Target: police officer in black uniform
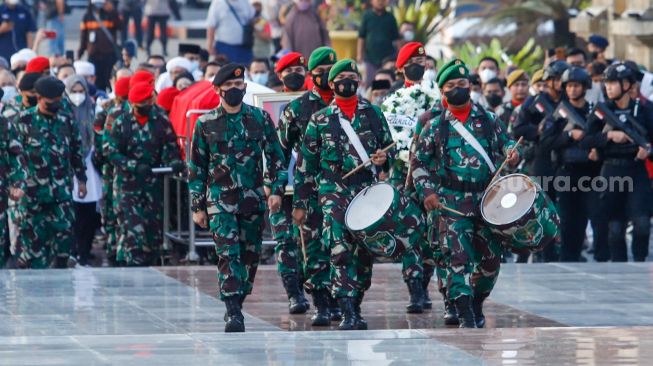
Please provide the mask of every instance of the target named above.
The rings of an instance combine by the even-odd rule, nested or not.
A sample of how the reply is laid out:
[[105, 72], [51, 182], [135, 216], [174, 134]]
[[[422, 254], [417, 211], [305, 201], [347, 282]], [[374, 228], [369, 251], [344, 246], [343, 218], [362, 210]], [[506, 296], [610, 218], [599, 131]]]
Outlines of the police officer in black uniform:
[[[546, 93], [540, 93], [541, 102], [537, 102], [537, 96], [531, 96], [523, 104], [514, 124], [513, 134], [515, 138], [523, 137], [526, 142], [534, 143], [534, 154], [531, 174], [541, 179], [543, 188], [554, 202], [556, 197], [553, 184], [547, 183], [556, 173], [555, 163], [552, 158], [552, 151], [548, 146], [544, 146], [540, 141], [545, 119], [551, 117], [551, 113], [563, 97], [562, 80], [562, 74], [570, 67], [565, 61], [554, 61], [546, 67], [542, 78], [546, 82], [548, 87]], [[549, 262], [558, 260], [557, 245], [548, 245], [541, 254], [543, 261]], [[550, 108], [549, 113], [539, 107], [546, 103]]]
[[610, 258], [608, 246], [608, 226], [606, 216], [599, 206], [599, 193], [591, 189], [591, 180], [600, 175], [601, 162], [590, 159], [590, 149], [581, 147], [580, 144], [585, 135], [586, 124], [590, 117], [593, 105], [585, 100], [586, 91], [592, 87], [591, 75], [583, 68], [573, 66], [564, 71], [561, 78], [565, 104], [580, 120], [576, 122], [567, 112], [566, 117], [558, 116], [547, 118], [541, 138], [542, 147], [546, 150], [554, 151], [558, 165], [556, 175], [559, 180], [557, 196], [561, 220], [561, 233], [562, 241], [559, 261], [572, 262], [581, 260], [581, 255], [588, 219], [591, 221], [595, 249], [594, 256], [597, 261], [606, 261]]
[[[592, 118], [587, 135], [581, 145], [598, 150], [603, 159], [601, 174], [613, 188], [601, 193], [603, 209], [608, 214], [609, 228], [608, 239], [612, 261], [627, 261], [627, 249], [625, 237], [628, 221], [633, 223], [632, 242], [632, 253], [635, 261], [645, 261], [649, 251], [651, 200], [651, 190], [644, 161], [651, 158], [650, 151], [650, 143], [653, 139], [653, 110], [649, 104], [641, 104], [639, 100], [633, 100], [629, 94], [630, 89], [635, 86], [636, 76], [624, 63], [616, 63], [606, 69], [604, 76], [607, 99], [607, 105], [623, 124], [640, 129], [649, 144], [646, 149], [632, 142], [632, 138], [621, 129], [610, 125], [597, 118]], [[609, 183], [616, 178], [629, 178], [633, 183], [621, 185]], [[630, 121], [627, 116], [633, 117]]]

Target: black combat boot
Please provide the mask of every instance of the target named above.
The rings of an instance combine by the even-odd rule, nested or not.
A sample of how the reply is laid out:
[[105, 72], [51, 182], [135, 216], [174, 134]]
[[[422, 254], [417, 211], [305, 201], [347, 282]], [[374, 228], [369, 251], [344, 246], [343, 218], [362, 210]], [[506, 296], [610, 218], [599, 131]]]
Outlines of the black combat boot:
[[338, 304], [338, 302], [329, 292], [329, 307], [330, 317], [331, 321], [341, 321], [342, 317], [341, 310]]
[[410, 297], [409, 303], [406, 307], [406, 313], [423, 313], [423, 301], [424, 297], [423, 290], [423, 283], [421, 279], [411, 278], [406, 283], [409, 291]]
[[311, 294], [312, 296], [315, 309], [315, 313], [311, 318], [311, 324], [314, 326], [329, 326], [331, 321], [330, 319], [329, 306], [329, 300], [330, 296], [327, 289], [320, 290], [313, 290]]
[[364, 294], [365, 293], [359, 293], [354, 299], [354, 310], [357, 320], [357, 329], [360, 330], [366, 330], [368, 329], [368, 325], [366, 320], [362, 317], [361, 312], [361, 305], [363, 300]]
[[473, 309], [475, 316], [475, 323], [478, 328], [484, 328], [485, 324], [485, 317], [483, 313], [483, 303], [490, 294], [485, 294], [475, 293], [472, 303]]
[[240, 300], [239, 296], [229, 296], [224, 299], [225, 304], [227, 312], [227, 318], [225, 328], [225, 332], [245, 332], [244, 317], [241, 311]]
[[342, 320], [338, 327], [339, 330], [354, 330], [358, 328], [357, 319], [354, 308], [354, 298], [350, 297], [345, 297], [337, 299], [339, 304], [342, 312]]
[[299, 286], [299, 282], [296, 274], [294, 273], [282, 274], [282, 282], [287, 294], [289, 301], [289, 314], [304, 314], [308, 310], [309, 306], [308, 302], [300, 290]]
[[423, 287], [423, 309], [432, 309], [432, 301], [429, 294], [429, 285], [434, 272], [434, 268], [429, 265], [424, 265], [423, 280], [422, 279]]
[[459, 320], [457, 312], [453, 302], [449, 300], [446, 293], [446, 289], [442, 289], [440, 292], [443, 298], [444, 302], [444, 310], [443, 317], [445, 325], [459, 325]]
[[[244, 302], [247, 295], [248, 294], [244, 294], [240, 295], [233, 295], [238, 297], [238, 303], [240, 307], [240, 308], [242, 312]], [[223, 318], [223, 319], [226, 323], [228, 320], [228, 312], [225, 312]]]
[[460, 323], [459, 328], [476, 328], [474, 313], [472, 306], [472, 298], [467, 295], [462, 295], [455, 300], [455, 305], [458, 315]]

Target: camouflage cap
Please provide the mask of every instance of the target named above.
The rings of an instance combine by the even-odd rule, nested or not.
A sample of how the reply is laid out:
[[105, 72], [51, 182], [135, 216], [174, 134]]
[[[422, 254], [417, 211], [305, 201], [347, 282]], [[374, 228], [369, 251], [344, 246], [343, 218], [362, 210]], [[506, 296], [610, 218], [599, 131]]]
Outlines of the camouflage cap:
[[330, 69], [328, 81], [333, 81], [337, 75], [343, 72], [354, 72], [360, 74], [356, 63], [353, 59], [344, 59], [338, 62]]
[[470, 71], [469, 70], [462, 60], [456, 59], [447, 63], [440, 71], [437, 78], [438, 87], [442, 87], [447, 81], [455, 79], [462, 78], [468, 79], [470, 75]]
[[308, 70], [310, 71], [321, 65], [334, 65], [337, 61], [337, 56], [335, 50], [329, 47], [319, 47], [312, 52], [309, 59], [308, 64]]

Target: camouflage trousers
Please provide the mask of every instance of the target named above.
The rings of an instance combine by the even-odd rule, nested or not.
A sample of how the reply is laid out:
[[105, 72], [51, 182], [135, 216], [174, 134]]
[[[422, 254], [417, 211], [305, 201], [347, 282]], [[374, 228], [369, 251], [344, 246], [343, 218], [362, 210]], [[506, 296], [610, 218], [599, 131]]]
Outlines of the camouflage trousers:
[[210, 229], [212, 233], [218, 259], [218, 269], [217, 276], [219, 284], [220, 299], [236, 295], [246, 295], [251, 293], [260, 259], [264, 219], [263, 212], [243, 214], [221, 213], [210, 215]]
[[[302, 228], [306, 253], [305, 274], [305, 288], [309, 293], [313, 290], [331, 289], [331, 276], [330, 249], [328, 241], [324, 240], [322, 231], [323, 223], [323, 211], [318, 202], [317, 195], [310, 197], [306, 219]], [[296, 237], [300, 237], [299, 228], [296, 224], [294, 228]]]
[[102, 223], [106, 236], [106, 252], [109, 257], [116, 257], [117, 253], [117, 241], [118, 237], [117, 222], [117, 216], [114, 209], [113, 188], [114, 181], [113, 176], [113, 167], [107, 163], [105, 163], [102, 168], [103, 190], [101, 212]]
[[8, 231], [8, 221], [7, 210], [2, 210], [0, 213], [0, 269], [4, 267], [6, 261], [5, 254], [5, 239], [7, 235]]
[[423, 263], [425, 276], [435, 273], [436, 277], [436, 284], [439, 292], [446, 297], [447, 280], [448, 256], [444, 254], [447, 250], [443, 250], [439, 232], [439, 216], [434, 210], [427, 215], [427, 226], [428, 226], [426, 243], [428, 243], [428, 252], [422, 252]]
[[116, 252], [118, 261], [123, 262], [128, 266], [150, 265], [159, 253], [162, 242], [162, 202], [161, 191], [158, 186], [158, 181], [154, 184], [148, 184], [140, 190], [126, 190], [118, 188], [114, 193], [114, 205], [117, 217], [117, 247]]
[[13, 252], [19, 268], [43, 269], [48, 267], [55, 257], [69, 257], [71, 248], [74, 243], [73, 229], [75, 217], [72, 201], [51, 203], [26, 206], [22, 205], [10, 209], [11, 219], [15, 225], [17, 232], [12, 240], [13, 246]]
[[454, 300], [463, 295], [488, 294], [492, 291], [499, 274], [502, 250], [501, 243], [494, 235], [488, 226], [477, 217], [469, 217], [451, 216], [443, 214], [439, 220], [440, 237], [444, 248], [443, 254], [448, 265], [446, 278], [447, 294], [450, 300]]
[[282, 205], [280, 211], [275, 213], [270, 213], [269, 218], [274, 240], [276, 241], [275, 252], [277, 260], [277, 269], [279, 274], [296, 274], [303, 278], [303, 255], [302, 250], [298, 245], [293, 232], [292, 215], [292, 204], [293, 196], [285, 195], [282, 199]]

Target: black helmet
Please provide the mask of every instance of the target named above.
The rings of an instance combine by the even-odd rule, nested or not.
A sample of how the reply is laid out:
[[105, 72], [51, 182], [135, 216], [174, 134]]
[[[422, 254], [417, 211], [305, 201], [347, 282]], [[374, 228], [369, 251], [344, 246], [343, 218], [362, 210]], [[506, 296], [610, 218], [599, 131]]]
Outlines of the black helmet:
[[564, 61], [557, 60], [550, 63], [545, 69], [543, 75], [542, 80], [547, 80], [553, 78], [560, 78], [564, 72], [566, 70], [571, 66]]
[[623, 62], [625, 66], [629, 68], [632, 71], [636, 81], [641, 82], [644, 76], [644, 74], [640, 69], [638, 65], [633, 61], [629, 60], [627, 60]]
[[634, 75], [633, 70], [623, 63], [619, 62], [611, 65], [605, 70], [604, 75], [604, 81], [617, 81], [628, 80], [631, 84], [636, 80], [636, 76]]
[[584, 68], [572, 66], [565, 70], [562, 75], [561, 80], [564, 88], [567, 82], [577, 82], [583, 85], [587, 89], [591, 88], [592, 84], [591, 78], [588, 72]]

